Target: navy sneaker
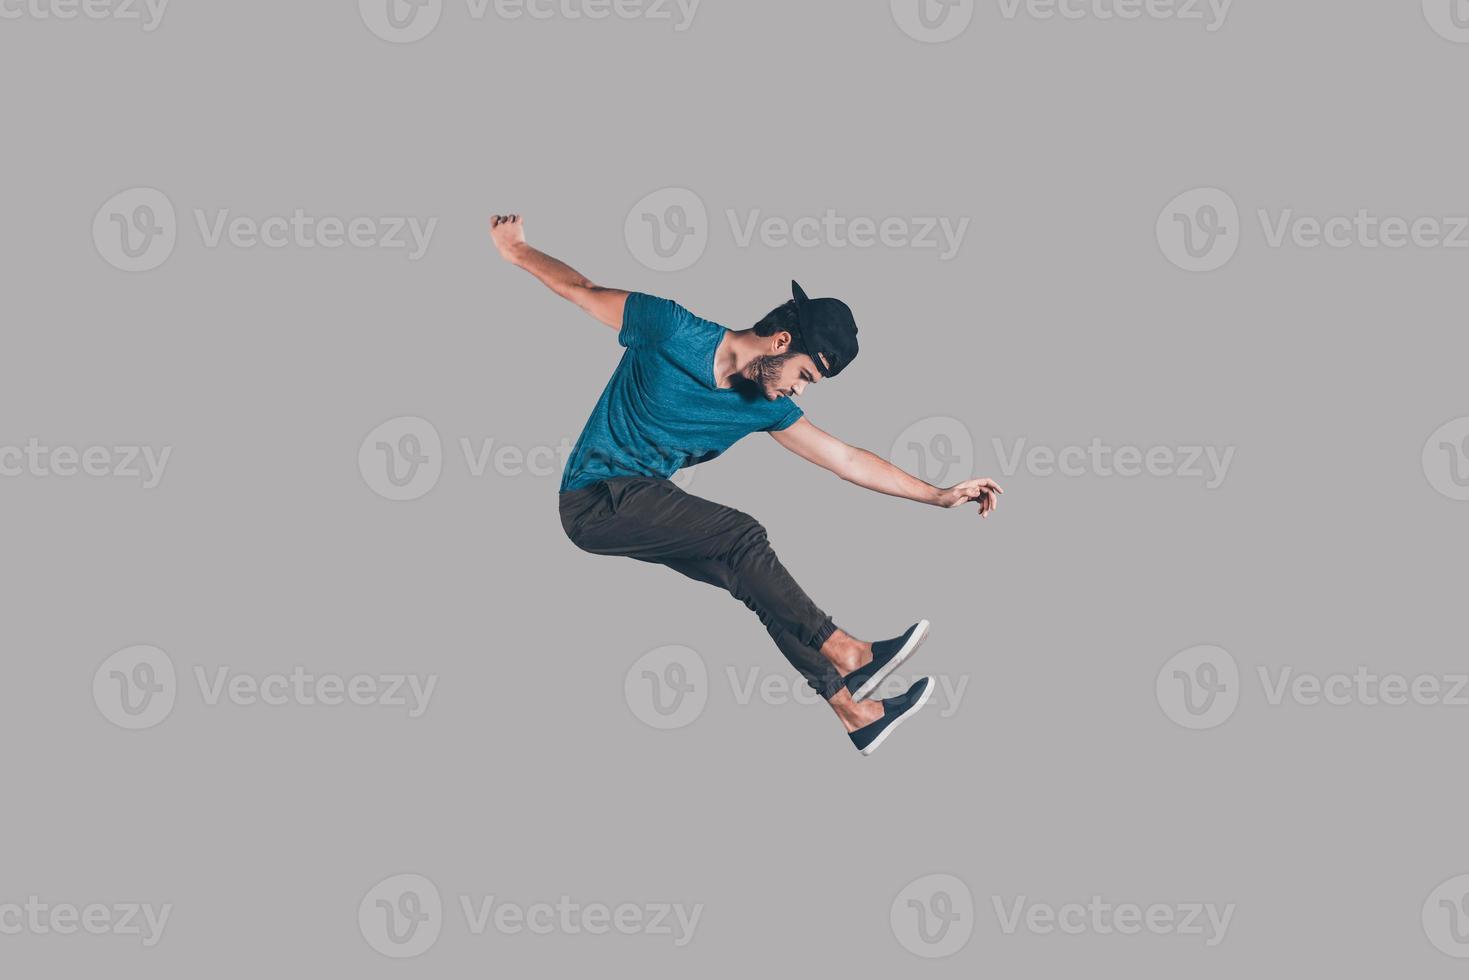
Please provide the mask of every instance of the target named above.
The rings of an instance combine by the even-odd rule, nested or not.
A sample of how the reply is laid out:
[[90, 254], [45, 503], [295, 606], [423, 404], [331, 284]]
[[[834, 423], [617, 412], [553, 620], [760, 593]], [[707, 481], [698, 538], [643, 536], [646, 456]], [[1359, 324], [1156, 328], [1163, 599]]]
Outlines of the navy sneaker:
[[903, 634], [895, 639], [876, 641], [872, 644], [873, 658], [869, 663], [845, 676], [843, 680], [853, 699], [857, 701], [865, 700], [881, 686], [891, 673], [912, 655], [927, 636], [930, 625], [928, 620], [922, 619]]
[[901, 722], [916, 713], [927, 701], [932, 693], [933, 685], [931, 678], [923, 677], [917, 681], [903, 694], [882, 701], [884, 712], [883, 717], [849, 734], [852, 743], [865, 756], [872, 754]]

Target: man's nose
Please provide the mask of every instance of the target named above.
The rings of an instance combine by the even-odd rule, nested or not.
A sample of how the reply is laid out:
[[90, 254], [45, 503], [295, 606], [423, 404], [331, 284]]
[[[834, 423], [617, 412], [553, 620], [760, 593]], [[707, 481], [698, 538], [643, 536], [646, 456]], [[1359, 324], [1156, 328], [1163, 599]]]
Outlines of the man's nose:
[[796, 395], [802, 394], [807, 384], [804, 380], [793, 383], [793, 390]]

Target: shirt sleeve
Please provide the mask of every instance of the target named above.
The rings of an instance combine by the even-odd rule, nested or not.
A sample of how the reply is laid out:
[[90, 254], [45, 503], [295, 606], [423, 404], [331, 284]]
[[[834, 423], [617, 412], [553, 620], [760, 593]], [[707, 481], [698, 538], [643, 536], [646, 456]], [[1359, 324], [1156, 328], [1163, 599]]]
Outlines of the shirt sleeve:
[[618, 343], [625, 347], [657, 346], [693, 319], [692, 314], [675, 302], [646, 294], [633, 292], [629, 294], [625, 302], [622, 325], [618, 335]]
[[783, 399], [789, 403], [789, 410], [777, 421], [763, 431], [772, 432], [782, 431], [788, 428], [805, 415], [803, 410], [790, 399]]

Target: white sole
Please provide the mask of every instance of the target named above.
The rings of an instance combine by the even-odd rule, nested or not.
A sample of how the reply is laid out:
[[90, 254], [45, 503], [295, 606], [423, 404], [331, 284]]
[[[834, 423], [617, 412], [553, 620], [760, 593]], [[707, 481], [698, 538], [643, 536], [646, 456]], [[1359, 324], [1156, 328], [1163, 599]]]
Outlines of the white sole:
[[852, 697], [854, 701], [861, 701], [866, 699], [882, 685], [893, 672], [914, 654], [928, 634], [931, 622], [922, 618], [907, 642], [889, 662], [886, 666], [877, 672], [859, 687]]
[[902, 715], [897, 718], [866, 747], [860, 750], [861, 755], [868, 756], [877, 750], [889, 735], [903, 723], [918, 712], [928, 701], [933, 691], [934, 685], [932, 678], [926, 678], [927, 683], [917, 702]]

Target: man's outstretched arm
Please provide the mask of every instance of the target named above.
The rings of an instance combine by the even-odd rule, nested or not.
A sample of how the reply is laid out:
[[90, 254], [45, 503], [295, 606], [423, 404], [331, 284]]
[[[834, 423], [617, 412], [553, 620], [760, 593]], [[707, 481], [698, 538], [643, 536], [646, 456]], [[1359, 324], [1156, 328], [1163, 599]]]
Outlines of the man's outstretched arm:
[[834, 473], [844, 480], [874, 491], [951, 509], [971, 501], [979, 501], [979, 516], [986, 517], [995, 509], [998, 495], [1004, 492], [992, 479], [969, 480], [948, 488], [934, 487], [869, 451], [848, 445], [802, 418], [786, 429], [770, 433], [779, 444], [805, 459]]
[[490, 236], [504, 259], [528, 271], [558, 295], [571, 301], [603, 323], [615, 329], [621, 329], [627, 291], [600, 287], [566, 264], [532, 247], [525, 241], [523, 222], [521, 215], [494, 215], [491, 219]]

